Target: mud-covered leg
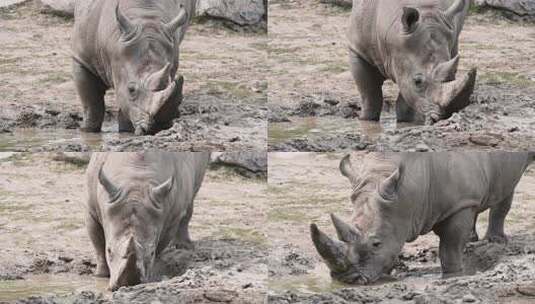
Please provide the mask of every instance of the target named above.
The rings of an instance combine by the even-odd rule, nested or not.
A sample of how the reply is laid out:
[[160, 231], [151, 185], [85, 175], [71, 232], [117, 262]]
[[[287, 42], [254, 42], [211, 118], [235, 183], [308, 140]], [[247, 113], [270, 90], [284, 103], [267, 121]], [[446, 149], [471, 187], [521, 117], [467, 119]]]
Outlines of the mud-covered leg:
[[409, 106], [403, 98], [401, 94], [399, 94], [396, 103], [396, 109], [397, 121], [400, 122], [410, 122], [414, 121], [415, 117], [415, 110]]
[[194, 245], [191, 239], [189, 232], [189, 223], [191, 219], [193, 212], [193, 204], [191, 204], [187, 211], [186, 215], [181, 220], [179, 224], [178, 236], [177, 237], [177, 243], [176, 241], [177, 248], [181, 248], [188, 249], [190, 250], [194, 248]]
[[73, 61], [73, 74], [75, 85], [83, 107], [83, 115], [84, 120], [81, 130], [87, 132], [100, 132], [104, 118], [105, 110], [104, 97], [106, 88], [102, 81], [76, 61]]
[[384, 81], [384, 77], [380, 73], [378, 69], [374, 67], [354, 53], [350, 52], [350, 62], [352, 74], [362, 98], [362, 110], [360, 115], [360, 119], [365, 120], [372, 120], [377, 121], [379, 120], [383, 104], [383, 99], [382, 86]]
[[513, 195], [511, 195], [500, 203], [495, 206], [490, 208], [489, 217], [489, 223], [485, 238], [489, 240], [489, 242], [494, 242], [503, 244], [507, 243], [507, 238], [504, 232], [504, 225], [505, 219], [510, 209], [513, 199]]
[[120, 110], [119, 109], [118, 116], [118, 120], [119, 132], [130, 132], [130, 133], [134, 132], [134, 128], [133, 125], [128, 117]]
[[473, 226], [474, 217], [475, 211], [469, 207], [456, 213], [437, 225], [434, 229], [435, 233], [440, 237], [439, 254], [443, 274], [443, 278], [446, 278], [462, 274], [463, 270], [462, 255], [464, 248], [469, 239]]
[[100, 277], [109, 277], [109, 269], [106, 261], [105, 254], [105, 239], [104, 232], [101, 225], [88, 213], [86, 216], [86, 224], [88, 231], [89, 236], [92, 243], [95, 249], [95, 253], [97, 266], [95, 273], [95, 276]]
[[469, 241], [471, 242], [475, 242], [479, 241], [479, 237], [477, 233], [476, 227], [478, 215], [477, 212], [474, 217], [474, 221], [472, 230], [471, 235]]

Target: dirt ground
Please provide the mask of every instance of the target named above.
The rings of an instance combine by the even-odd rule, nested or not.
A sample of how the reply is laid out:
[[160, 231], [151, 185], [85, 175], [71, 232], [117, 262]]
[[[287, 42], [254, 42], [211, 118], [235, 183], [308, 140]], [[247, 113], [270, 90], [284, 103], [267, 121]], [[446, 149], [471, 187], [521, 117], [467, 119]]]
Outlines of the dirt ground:
[[266, 31], [259, 28], [225, 27], [222, 22], [210, 20], [198, 20], [190, 27], [181, 47], [181, 55], [179, 71], [185, 78], [183, 103], [180, 109], [181, 117], [176, 120], [172, 128], [152, 136], [137, 137], [130, 134], [119, 134], [116, 119], [117, 108], [111, 91], [106, 97], [107, 114], [102, 134], [87, 134], [78, 131], [82, 119], [81, 109], [71, 76], [71, 63], [70, 38], [73, 20], [41, 14], [32, 0], [21, 5], [9, 8], [0, 9], [0, 104], [0, 151], [38, 151], [137, 150], [141, 148], [164, 148], [168, 150], [210, 150], [215, 151], [253, 149], [265, 149], [267, 134], [267, 86], [265, 76], [266, 72]]
[[[269, 188], [272, 204], [268, 214], [268, 219], [272, 252], [269, 258], [269, 303], [462, 303], [511, 303], [515, 304], [534, 303], [535, 294], [528, 294], [526, 286], [535, 284], [535, 221], [535, 165], [531, 165], [516, 189], [513, 206], [506, 220], [506, 232], [511, 239], [507, 246], [492, 244], [482, 241], [470, 244], [465, 253], [465, 267], [472, 275], [442, 280], [440, 276], [440, 263], [437, 257], [438, 238], [432, 233], [418, 238], [415, 242], [406, 244], [399, 257], [400, 261], [394, 271], [392, 278], [371, 286], [353, 287], [332, 281], [328, 270], [315, 250], [309, 236], [309, 223], [314, 222], [328, 234], [335, 235], [329, 216], [333, 211], [343, 219], [349, 219], [351, 215], [350, 189], [349, 181], [339, 173], [338, 165], [344, 154], [336, 153], [269, 153]], [[484, 235], [488, 214], [480, 214], [477, 227], [480, 235]], [[352, 154], [352, 160], [355, 164], [363, 157], [365, 152], [358, 152]]]
[[269, 151], [336, 151], [342, 149], [391, 151], [469, 150], [524, 150], [535, 147], [535, 60], [533, 56], [535, 41], [535, 24], [512, 22], [493, 12], [470, 12], [460, 37], [460, 73], [477, 66], [478, 74], [475, 91], [471, 99], [472, 104], [450, 118], [430, 127], [411, 124], [396, 124], [393, 104], [398, 93], [397, 86], [388, 80], [383, 88], [387, 109], [383, 111], [380, 123], [359, 121], [357, 117], [360, 110], [360, 96], [349, 71], [348, 56], [345, 34], [350, 10], [314, 1], [303, 0], [281, 1], [270, 1], [269, 40], [269, 65], [272, 70], [268, 78], [269, 96]]
[[162, 272], [162, 281], [123, 288], [113, 293], [107, 291], [107, 279], [97, 279], [92, 276], [95, 269], [93, 251], [84, 226], [82, 202], [85, 198], [85, 163], [78, 154], [70, 154], [68, 158], [56, 153], [0, 153], [0, 292], [0, 303], [19, 300], [23, 303], [136, 303], [208, 303], [216, 302], [233, 303], [263, 303], [266, 293], [268, 244], [265, 221], [268, 207], [266, 194], [267, 184], [265, 179], [245, 178], [226, 167], [209, 170], [195, 202], [195, 211], [189, 227], [196, 247], [193, 251], [170, 249], [165, 253], [159, 266]]

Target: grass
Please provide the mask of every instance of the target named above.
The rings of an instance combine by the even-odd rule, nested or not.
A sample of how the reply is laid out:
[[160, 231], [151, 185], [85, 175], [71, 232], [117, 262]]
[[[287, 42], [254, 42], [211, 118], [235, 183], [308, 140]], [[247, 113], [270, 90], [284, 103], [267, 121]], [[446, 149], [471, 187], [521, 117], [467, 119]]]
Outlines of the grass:
[[493, 71], [489, 72], [480, 74], [479, 79], [480, 82], [491, 85], [495, 85], [508, 84], [524, 88], [529, 87], [535, 86], [535, 82], [529, 79], [525, 76], [512, 72], [505, 72]]
[[260, 245], [266, 245], [268, 242], [267, 238], [260, 232], [256, 230], [252, 229], [234, 227], [230, 227], [221, 227], [217, 234], [223, 238], [233, 239], [237, 239], [245, 241], [254, 243]]

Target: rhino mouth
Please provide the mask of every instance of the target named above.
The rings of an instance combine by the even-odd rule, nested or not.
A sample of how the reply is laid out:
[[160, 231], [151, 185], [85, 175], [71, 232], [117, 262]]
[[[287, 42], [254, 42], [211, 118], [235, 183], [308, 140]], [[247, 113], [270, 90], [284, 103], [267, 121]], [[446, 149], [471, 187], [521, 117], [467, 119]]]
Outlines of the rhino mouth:
[[438, 89], [438, 102], [435, 107], [434, 105], [432, 110], [428, 110], [425, 116], [425, 125], [432, 125], [440, 120], [449, 118], [452, 114], [461, 110], [470, 104], [470, 97], [474, 90], [477, 73], [477, 68], [473, 68], [460, 77], [452, 81], [441, 83]]

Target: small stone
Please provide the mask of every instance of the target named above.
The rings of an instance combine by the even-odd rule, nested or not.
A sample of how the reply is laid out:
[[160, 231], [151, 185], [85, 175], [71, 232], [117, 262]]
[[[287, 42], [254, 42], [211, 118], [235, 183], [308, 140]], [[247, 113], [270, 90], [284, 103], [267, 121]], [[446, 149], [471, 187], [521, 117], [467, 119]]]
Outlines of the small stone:
[[332, 106], [335, 106], [339, 104], [339, 101], [332, 98], [326, 98], [325, 97], [324, 102]]
[[468, 294], [464, 296], [463, 295], [462, 301], [466, 303], [472, 303], [477, 301], [477, 300], [472, 294]]
[[430, 150], [429, 146], [425, 145], [427, 144], [419, 143], [421, 144], [417, 144], [415, 148], [417, 152], [426, 152]]
[[519, 127], [515, 126], [514, 126], [510, 128], [509, 127], [508, 132], [513, 133], [511, 132], [516, 132], [520, 130]]

